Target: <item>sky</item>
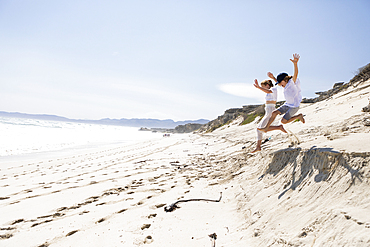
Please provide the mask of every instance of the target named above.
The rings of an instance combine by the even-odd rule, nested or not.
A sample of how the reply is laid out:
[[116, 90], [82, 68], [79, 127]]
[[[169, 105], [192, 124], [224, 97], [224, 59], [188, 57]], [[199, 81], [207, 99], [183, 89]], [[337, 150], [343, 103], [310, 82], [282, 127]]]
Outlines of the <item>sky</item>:
[[[254, 79], [265, 80], [269, 71], [276, 75], [281, 72], [293, 73], [292, 54], [299, 53], [301, 57], [298, 64], [303, 97], [314, 98], [315, 92], [328, 90], [337, 82], [348, 82], [362, 66], [370, 63], [370, 0], [304, 0], [300, 1], [196, 0], [137, 0], [133, 1], [117, 0], [94, 1], [90, 0], [0, 0], [0, 111], [56, 115], [75, 119], [130, 118], [146, 118], [182, 120], [214, 119], [223, 114], [225, 110], [251, 104], [264, 104], [264, 93], [253, 87]], [[283, 94], [279, 88], [279, 100], [283, 100]]]

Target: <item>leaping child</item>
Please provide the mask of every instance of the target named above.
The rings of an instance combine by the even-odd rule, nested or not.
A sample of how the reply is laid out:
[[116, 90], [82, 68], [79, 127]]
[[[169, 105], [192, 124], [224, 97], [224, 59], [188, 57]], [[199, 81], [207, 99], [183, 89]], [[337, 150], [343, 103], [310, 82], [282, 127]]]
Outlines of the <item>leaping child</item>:
[[[254, 151], [250, 152], [252, 153], [256, 153], [255, 152], [261, 151], [263, 132], [258, 129], [258, 128], [262, 128], [265, 127], [269, 120], [271, 116], [273, 111], [276, 109], [275, 107], [277, 99], [277, 89], [273, 84], [271, 80], [266, 80], [262, 82], [261, 83], [261, 87], [259, 84], [256, 78], [255, 81], [254, 86], [262, 91], [266, 94], [265, 98], [266, 102], [265, 107], [265, 114], [258, 126], [257, 129], [257, 145]], [[287, 133], [284, 128], [282, 124], [278, 126], [269, 126], [266, 132], [269, 131], [276, 130], [280, 130], [285, 133]]]
[[267, 132], [270, 126], [278, 115], [284, 114], [284, 115], [281, 121], [282, 124], [286, 124], [298, 119], [303, 123], [305, 123], [305, 120], [302, 114], [294, 115], [298, 112], [300, 104], [302, 100], [300, 81], [298, 78], [298, 66], [297, 64], [300, 58], [299, 54], [293, 54], [293, 59], [289, 60], [293, 62], [294, 68], [294, 72], [293, 76], [289, 76], [287, 73], [283, 72], [279, 74], [276, 79], [271, 72], [267, 72], [269, 77], [277, 83], [275, 84], [284, 88], [284, 96], [286, 101], [284, 105], [281, 106], [277, 109], [273, 111], [270, 118], [268, 122], [264, 128], [259, 128], [257, 129], [263, 132]]

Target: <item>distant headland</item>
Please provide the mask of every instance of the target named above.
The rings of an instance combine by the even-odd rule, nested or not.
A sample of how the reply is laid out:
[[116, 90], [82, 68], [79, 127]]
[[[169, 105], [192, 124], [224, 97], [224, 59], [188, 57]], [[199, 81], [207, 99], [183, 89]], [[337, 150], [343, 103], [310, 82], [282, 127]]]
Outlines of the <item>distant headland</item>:
[[8, 112], [0, 111], [0, 117], [24, 118], [31, 119], [47, 120], [52, 121], [74, 122], [96, 124], [111, 125], [132, 127], [149, 128], [174, 128], [180, 125], [193, 124], [199, 124], [201, 125], [209, 122], [209, 120], [203, 119], [194, 120], [176, 121], [169, 119], [164, 120], [154, 119], [140, 119], [136, 118], [128, 119], [123, 118], [121, 119], [114, 119], [106, 118], [98, 120], [71, 119], [59, 116], [54, 115], [40, 114], [30, 114], [14, 112]]

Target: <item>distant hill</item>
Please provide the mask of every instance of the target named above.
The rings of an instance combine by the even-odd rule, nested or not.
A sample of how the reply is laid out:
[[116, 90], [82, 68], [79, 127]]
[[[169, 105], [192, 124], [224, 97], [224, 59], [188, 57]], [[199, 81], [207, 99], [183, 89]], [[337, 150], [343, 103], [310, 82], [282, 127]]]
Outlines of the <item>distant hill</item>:
[[134, 127], [159, 128], [174, 128], [180, 125], [183, 125], [191, 123], [200, 124], [204, 124], [210, 121], [205, 119], [194, 120], [176, 121], [169, 119], [164, 120], [154, 119], [136, 119], [138, 118], [130, 119], [124, 119], [126, 118], [118, 119], [111, 119], [107, 118], [98, 120], [91, 120], [71, 119], [59, 116], [54, 115], [40, 114], [30, 114], [14, 112], [8, 112], [0, 111], [0, 117], [25, 118], [30, 119], [49, 120], [54, 121], [73, 122], [86, 123], [97, 124], [112, 125]]

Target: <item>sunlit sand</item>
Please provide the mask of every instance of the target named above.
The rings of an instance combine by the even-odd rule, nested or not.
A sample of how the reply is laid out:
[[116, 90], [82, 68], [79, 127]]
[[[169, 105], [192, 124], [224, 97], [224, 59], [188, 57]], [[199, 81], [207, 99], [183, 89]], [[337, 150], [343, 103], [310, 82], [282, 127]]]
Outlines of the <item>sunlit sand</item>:
[[[360, 110], [369, 104], [370, 87], [368, 82], [355, 88], [350, 88], [328, 100], [312, 104], [303, 104], [300, 110], [305, 116], [305, 123], [295, 122], [284, 126], [288, 134], [278, 131], [269, 132], [265, 135], [272, 138], [262, 146], [262, 151], [250, 154], [255, 146], [255, 131], [258, 119], [248, 125], [239, 126], [240, 119], [209, 134], [180, 134], [158, 139], [108, 147], [97, 146], [93, 149], [81, 149], [75, 152], [56, 152], [46, 157], [41, 152], [30, 159], [12, 160], [11, 165], [1, 166], [0, 187], [0, 246], [146, 246], [233, 246], [369, 246], [370, 240], [370, 141], [370, 127], [363, 124], [370, 115]], [[165, 212], [165, 207], [180, 200], [175, 211]], [[188, 199], [208, 199], [206, 201]]]

